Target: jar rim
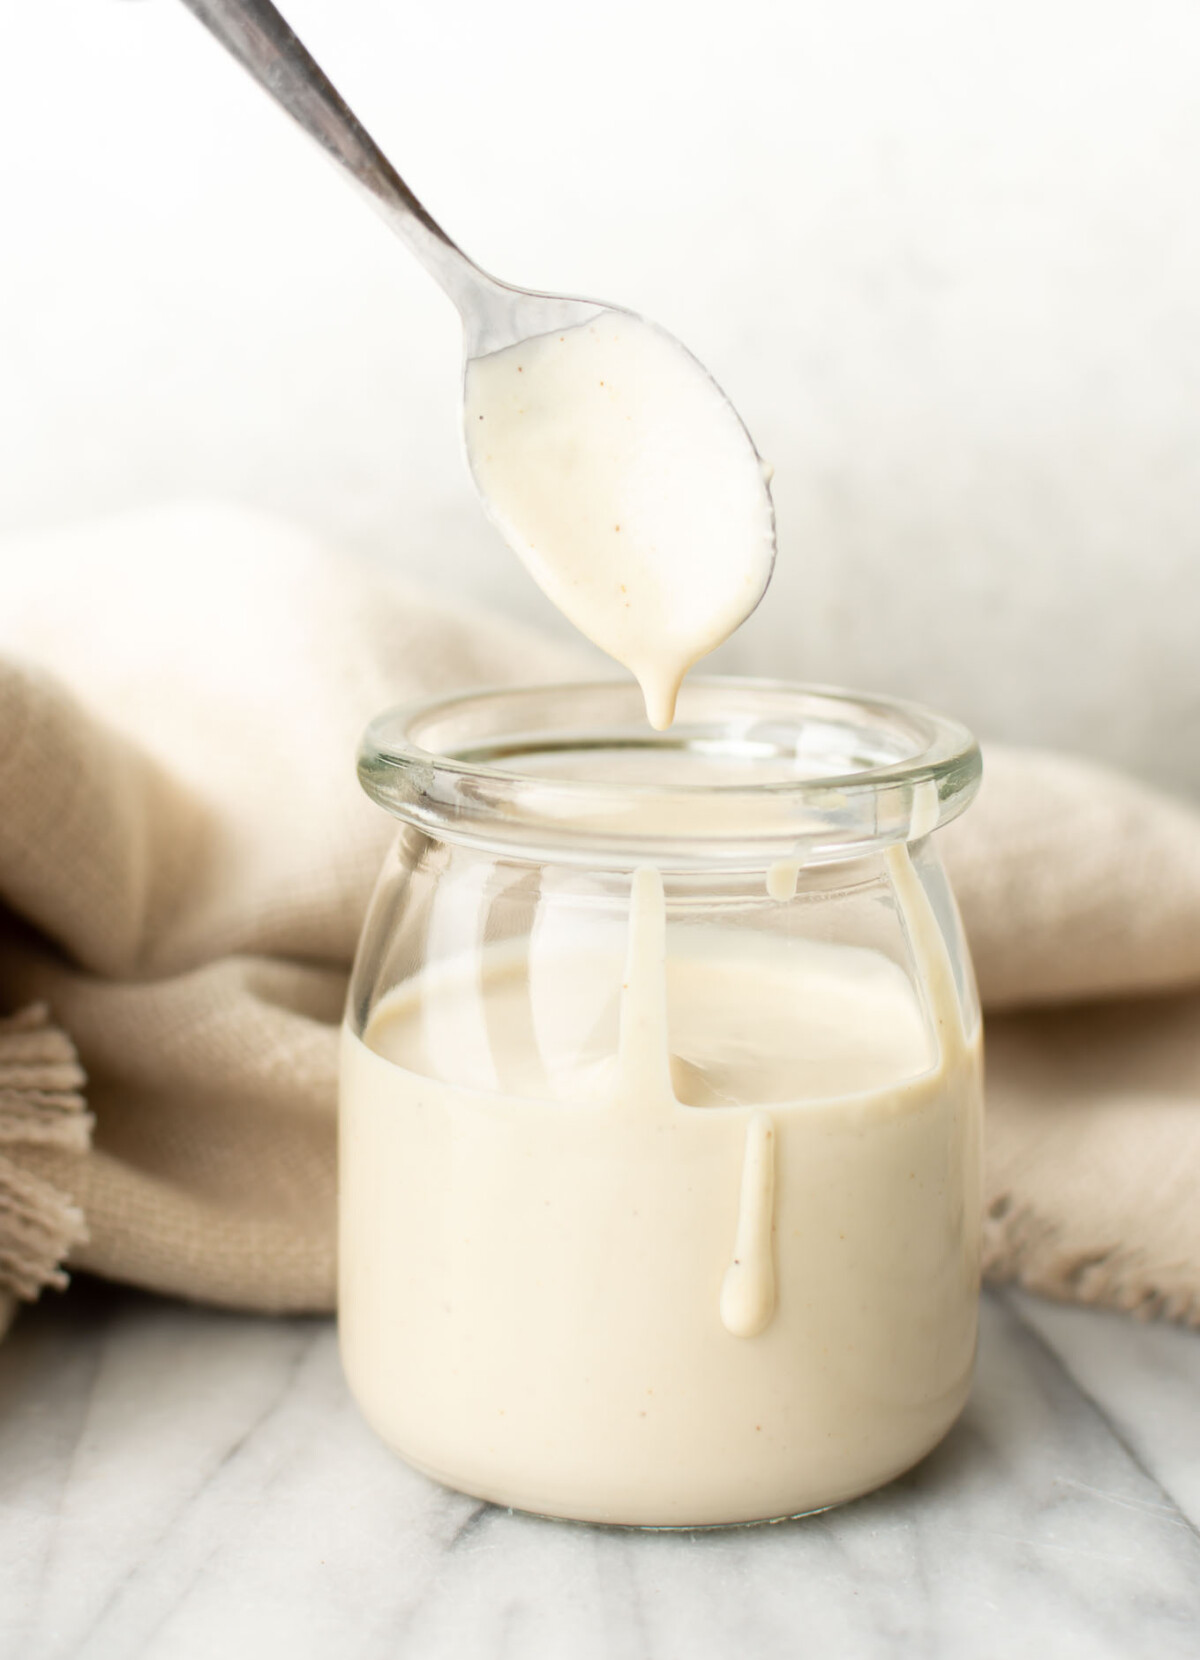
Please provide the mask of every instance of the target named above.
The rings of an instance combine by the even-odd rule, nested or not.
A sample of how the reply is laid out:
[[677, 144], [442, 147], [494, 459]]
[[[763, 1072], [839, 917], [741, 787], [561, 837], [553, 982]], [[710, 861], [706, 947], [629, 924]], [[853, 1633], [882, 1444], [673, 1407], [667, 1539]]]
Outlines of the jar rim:
[[[978, 790], [982, 764], [977, 742], [963, 725], [915, 702], [839, 688], [733, 676], [701, 675], [684, 682], [674, 727], [660, 734], [647, 727], [637, 685], [616, 679], [498, 688], [447, 695], [390, 708], [369, 723], [359, 749], [358, 776], [368, 795], [400, 820], [439, 840], [470, 844], [512, 857], [629, 867], [645, 861], [667, 866], [763, 867], [787, 857], [810, 865], [844, 860], [924, 837], [961, 813]], [[645, 776], [613, 776], [623, 768]]]

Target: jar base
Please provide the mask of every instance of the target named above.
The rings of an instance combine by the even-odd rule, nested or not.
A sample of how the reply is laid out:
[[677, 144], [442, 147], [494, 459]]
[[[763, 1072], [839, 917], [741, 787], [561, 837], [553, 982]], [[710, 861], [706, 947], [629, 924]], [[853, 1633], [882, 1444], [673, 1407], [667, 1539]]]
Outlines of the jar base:
[[385, 1440], [385, 1445], [411, 1468], [445, 1488], [508, 1512], [538, 1520], [632, 1532], [663, 1533], [697, 1533], [739, 1528], [770, 1527], [819, 1515], [853, 1502], [892, 1484], [917, 1466], [939, 1446], [956, 1424], [965, 1405], [965, 1398], [952, 1417], [920, 1451], [905, 1458], [885, 1474], [817, 1503], [761, 1516], [736, 1517], [723, 1520], [624, 1521], [614, 1517], [595, 1514], [569, 1514], [566, 1507], [553, 1509], [514, 1502], [466, 1483], [410, 1457]]

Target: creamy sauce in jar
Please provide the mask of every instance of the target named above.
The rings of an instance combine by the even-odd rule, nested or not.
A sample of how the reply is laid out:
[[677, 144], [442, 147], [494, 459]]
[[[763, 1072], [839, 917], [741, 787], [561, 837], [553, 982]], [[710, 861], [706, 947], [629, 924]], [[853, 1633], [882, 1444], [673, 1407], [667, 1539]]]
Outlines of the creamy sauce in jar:
[[[946, 949], [905, 847], [886, 856], [927, 1009], [901, 966], [871, 949], [698, 925], [668, 957], [662, 879], [649, 867], [634, 874], [625, 956], [567, 945], [532, 978], [526, 941], [488, 947], [472, 963], [444, 963], [399, 986], [374, 1008], [363, 1035], [344, 1034], [341, 1119], [341, 1341], [347, 1377], [366, 1416], [393, 1448], [440, 1480], [503, 1505], [591, 1521], [690, 1526], [762, 1519], [819, 1508], [865, 1492], [911, 1465], [941, 1438], [964, 1404], [974, 1359], [979, 1271], [981, 1097], [978, 1033], [965, 1033]], [[616, 1044], [592, 1041], [575, 992], [607, 975], [618, 1014]]]

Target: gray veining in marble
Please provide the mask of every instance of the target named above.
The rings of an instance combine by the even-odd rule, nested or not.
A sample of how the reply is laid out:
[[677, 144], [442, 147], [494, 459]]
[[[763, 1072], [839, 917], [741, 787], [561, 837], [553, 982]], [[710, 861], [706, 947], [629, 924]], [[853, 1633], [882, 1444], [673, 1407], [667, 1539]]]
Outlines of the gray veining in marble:
[[1038, 1660], [1196, 1660], [1200, 1646], [1200, 1337], [994, 1292], [985, 1301], [978, 1381], [967, 1413], [942, 1447], [905, 1479], [853, 1505], [805, 1521], [737, 1532], [642, 1534], [544, 1522], [491, 1509], [439, 1488], [392, 1457], [360, 1422], [340, 1378], [333, 1327], [326, 1321], [246, 1319], [86, 1285], [25, 1315], [0, 1350], [0, 1660], [213, 1660], [218, 1657], [361, 1660], [706, 1660], [711, 1657], [971, 1660], [1030, 1655]]

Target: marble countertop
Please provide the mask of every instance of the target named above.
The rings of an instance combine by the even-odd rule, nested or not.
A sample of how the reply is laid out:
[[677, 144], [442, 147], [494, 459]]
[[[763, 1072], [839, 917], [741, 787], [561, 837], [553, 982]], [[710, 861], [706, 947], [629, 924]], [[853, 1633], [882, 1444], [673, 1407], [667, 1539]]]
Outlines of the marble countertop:
[[945, 1443], [911, 1475], [855, 1504], [802, 1521], [739, 1531], [648, 1534], [548, 1522], [500, 1511], [435, 1486], [389, 1454], [360, 1421], [341, 1380], [331, 1322], [234, 1317], [84, 1283], [24, 1314], [0, 1349], [0, 1651], [1, 1660], [225, 1660], [375, 1660], [544, 1660], [873, 1659], [878, 1656], [1065, 1659], [1200, 1656], [1200, 1335], [997, 1292], [986, 1296], [977, 1383], [967, 1412]]

